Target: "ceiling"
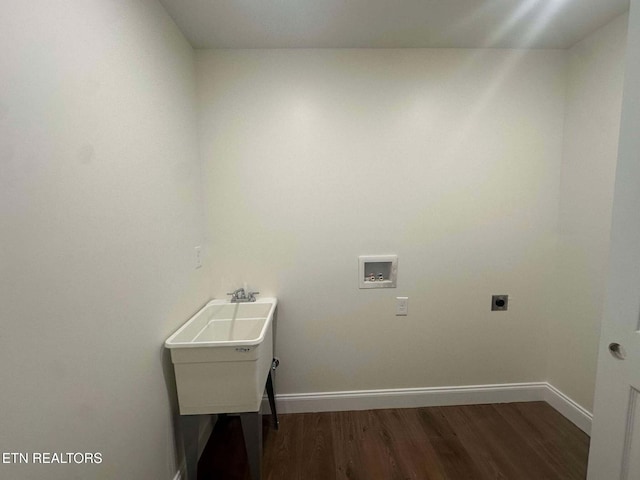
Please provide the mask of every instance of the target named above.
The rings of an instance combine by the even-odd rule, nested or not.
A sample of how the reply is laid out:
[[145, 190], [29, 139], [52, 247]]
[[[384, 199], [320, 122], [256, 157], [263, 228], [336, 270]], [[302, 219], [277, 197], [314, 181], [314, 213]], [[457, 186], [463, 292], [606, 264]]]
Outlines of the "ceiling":
[[488, 47], [497, 48], [568, 48], [594, 30], [628, 10], [629, 0], [160, 0], [192, 45], [196, 48], [414, 48], [421, 47], [444, 48]]

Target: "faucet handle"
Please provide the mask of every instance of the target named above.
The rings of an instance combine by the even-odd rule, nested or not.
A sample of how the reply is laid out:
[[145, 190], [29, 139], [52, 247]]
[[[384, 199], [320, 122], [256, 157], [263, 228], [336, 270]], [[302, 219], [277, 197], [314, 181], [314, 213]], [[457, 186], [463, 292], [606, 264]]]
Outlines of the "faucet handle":
[[260, 292], [251, 292], [251, 291], [247, 294], [247, 298], [249, 302], [255, 302], [256, 300], [255, 296], [256, 294], [260, 294]]

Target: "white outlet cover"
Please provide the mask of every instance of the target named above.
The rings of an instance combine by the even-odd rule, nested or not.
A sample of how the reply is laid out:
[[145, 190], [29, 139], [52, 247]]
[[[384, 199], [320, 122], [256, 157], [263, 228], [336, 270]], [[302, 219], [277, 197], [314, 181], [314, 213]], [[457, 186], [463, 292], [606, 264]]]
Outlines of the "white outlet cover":
[[194, 246], [195, 254], [195, 268], [198, 269], [202, 267], [203, 265], [202, 251], [202, 247], [200, 246], [196, 246], [195, 248]]
[[408, 297], [396, 297], [396, 316], [407, 316], [408, 314]]

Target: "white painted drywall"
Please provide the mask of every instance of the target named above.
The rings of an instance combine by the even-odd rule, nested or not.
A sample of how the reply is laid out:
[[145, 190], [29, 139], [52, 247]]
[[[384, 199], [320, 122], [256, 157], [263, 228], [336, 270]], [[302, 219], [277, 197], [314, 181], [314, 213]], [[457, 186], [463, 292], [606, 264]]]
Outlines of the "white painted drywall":
[[41, 479], [99, 478], [136, 479], [173, 479], [179, 461], [174, 445], [172, 371], [162, 347], [164, 340], [208, 299], [209, 285], [206, 268], [195, 270], [194, 245], [203, 244], [203, 206], [197, 150], [193, 51], [157, 1], [123, 1], [101, 0], [66, 1], [4, 0], [0, 9], [0, 387], [0, 452], [101, 452], [101, 465], [0, 465], [0, 478]]
[[549, 321], [549, 382], [586, 408], [592, 411], [599, 335], [608, 268], [609, 237], [621, 109], [627, 14], [591, 34], [568, 51], [568, 70], [562, 176], [560, 197], [557, 277], [557, 306]]
[[[213, 293], [217, 298], [246, 282], [264, 294], [280, 298], [276, 349], [282, 361], [278, 376], [279, 393], [503, 383], [546, 380], [548, 298], [555, 258], [565, 95], [565, 51], [504, 50], [410, 50], [293, 50], [241, 51], [213, 50], [197, 52], [201, 153], [204, 164]], [[362, 254], [395, 254], [399, 255], [397, 289], [358, 290], [358, 255]], [[512, 295], [509, 312], [490, 313], [490, 294]], [[394, 296], [409, 296], [410, 316], [396, 318]]]

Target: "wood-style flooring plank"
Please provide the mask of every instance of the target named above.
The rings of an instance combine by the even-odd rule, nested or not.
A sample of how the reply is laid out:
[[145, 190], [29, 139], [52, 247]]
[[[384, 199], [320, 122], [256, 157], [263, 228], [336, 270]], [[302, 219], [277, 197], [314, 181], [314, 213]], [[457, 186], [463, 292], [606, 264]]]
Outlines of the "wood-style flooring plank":
[[455, 430], [461, 442], [465, 447], [478, 468], [482, 473], [482, 478], [501, 480], [512, 478], [517, 478], [518, 472], [517, 466], [514, 466], [508, 455], [504, 453], [501, 449], [495, 449], [487, 442], [485, 433], [479, 425], [478, 419], [474, 417], [473, 412], [464, 410], [459, 408], [449, 408], [445, 410], [448, 419], [450, 423]]
[[390, 452], [396, 459], [399, 466], [399, 470], [405, 479], [430, 480], [442, 480], [446, 479], [444, 468], [427, 434], [421, 426], [416, 409], [390, 409], [388, 410], [379, 410], [378, 414], [388, 426], [388, 448]]
[[299, 462], [292, 462], [291, 459], [299, 458], [303, 458], [302, 442], [299, 441], [304, 435], [304, 427], [303, 422], [305, 418], [301, 415], [279, 415], [280, 426], [278, 431], [273, 430], [268, 422], [263, 431], [263, 452], [269, 452], [268, 456], [263, 454], [263, 475], [266, 480], [295, 479], [304, 479], [304, 470]]
[[367, 473], [373, 474], [375, 479], [401, 480], [407, 478], [403, 473], [395, 450], [397, 446], [394, 445], [392, 436], [396, 427], [388, 423], [382, 410], [361, 411], [360, 417], [364, 420], [360, 425], [365, 425], [366, 429], [364, 438], [362, 440], [360, 447], [365, 453], [365, 464], [360, 466], [365, 468]]
[[330, 416], [332, 424], [334, 453], [334, 458], [337, 480], [365, 480], [361, 475], [362, 468], [361, 467], [364, 461], [361, 448], [362, 436], [361, 428], [356, 421], [356, 412], [331, 412]]
[[316, 479], [336, 480], [332, 427], [330, 415], [317, 413], [309, 413], [307, 414], [302, 414], [303, 424], [303, 432], [302, 437], [298, 439], [302, 445], [302, 456], [297, 463], [300, 465], [299, 469], [303, 474], [299, 477], [295, 477], [302, 480], [311, 479]]
[[584, 459], [588, 456], [589, 446], [589, 437], [558, 412], [551, 408], [544, 402], [533, 402], [525, 411], [520, 404], [509, 404], [499, 412], [518, 428], [529, 432], [526, 438], [536, 450], [543, 451], [550, 464], [559, 472], [559, 478], [580, 480], [585, 478], [587, 464]]
[[474, 424], [482, 432], [484, 441], [496, 459], [500, 458], [511, 467], [509, 471], [504, 473], [507, 477], [518, 478], [524, 480], [530, 479], [535, 480], [553, 478], [558, 478], [556, 474], [545, 459], [534, 449], [529, 446], [524, 438], [530, 432], [518, 431], [511, 426], [503, 417], [499, 415], [495, 405], [475, 405], [460, 407], [470, 417], [474, 418]]
[[[544, 402], [525, 403], [457, 406], [280, 415], [280, 430], [273, 430], [267, 416], [263, 422], [264, 442], [263, 479], [270, 480], [548, 480], [585, 480], [590, 438]], [[249, 480], [249, 472], [239, 419], [230, 417], [217, 425], [200, 460], [198, 480]]]
[[439, 407], [417, 408], [418, 416], [430, 442], [433, 446], [445, 470], [446, 478], [453, 479], [476, 479], [481, 480], [484, 478], [482, 473], [445, 416], [443, 408]]

